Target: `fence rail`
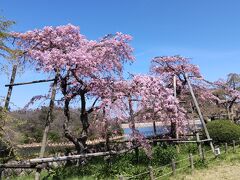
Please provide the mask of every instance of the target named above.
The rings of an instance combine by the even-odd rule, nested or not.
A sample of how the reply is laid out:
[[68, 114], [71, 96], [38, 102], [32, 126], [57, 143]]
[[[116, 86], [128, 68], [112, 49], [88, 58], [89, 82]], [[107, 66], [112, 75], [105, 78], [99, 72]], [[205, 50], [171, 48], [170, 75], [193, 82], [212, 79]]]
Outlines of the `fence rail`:
[[[185, 158], [178, 160], [172, 159], [172, 162], [164, 166], [161, 166], [157, 168], [153, 168], [149, 166], [147, 171], [131, 176], [122, 176], [124, 175], [119, 176], [119, 179], [124, 180], [137, 179], [141, 179], [141, 177], [147, 177], [151, 180], [160, 179], [167, 177], [171, 175], [175, 176], [178, 172], [183, 170], [188, 169], [192, 171], [195, 169], [195, 166], [200, 159], [203, 162], [209, 163], [212, 159], [216, 159], [219, 155], [217, 149], [219, 148], [221, 152], [227, 154], [230, 150], [235, 153], [239, 147], [240, 141], [234, 141], [229, 144], [225, 143], [220, 147], [216, 147], [214, 154], [211, 150], [205, 151], [201, 144], [201, 143], [205, 141], [198, 141], [200, 144], [198, 151], [198, 154], [192, 155], [194, 154], [189, 154], [189, 156]], [[71, 160], [75, 160], [80, 158], [84, 158], [101, 156], [118, 155], [126, 153], [135, 150], [132, 147], [131, 149], [119, 151], [113, 151], [96, 153], [66, 156], [47, 158], [40, 158], [32, 159], [25, 161], [13, 164], [0, 164], [0, 173], [7, 169], [27, 169], [46, 168], [48, 165], [48, 163], [57, 162], [61, 162]], [[179, 165], [183, 164], [183, 166]]]

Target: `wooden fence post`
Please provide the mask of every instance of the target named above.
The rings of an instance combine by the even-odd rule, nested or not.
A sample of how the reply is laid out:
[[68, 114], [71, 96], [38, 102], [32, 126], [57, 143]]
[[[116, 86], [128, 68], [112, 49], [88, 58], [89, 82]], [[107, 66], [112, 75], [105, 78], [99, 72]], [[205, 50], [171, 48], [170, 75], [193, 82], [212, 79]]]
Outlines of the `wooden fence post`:
[[194, 170], [194, 163], [193, 156], [190, 152], [189, 157], [190, 166], [192, 171]]
[[225, 143], [225, 149], [224, 147], [225, 151], [225, 155], [227, 153], [228, 149], [228, 145], [229, 144]]
[[236, 144], [234, 139], [233, 142], [233, 152], [236, 152]]
[[172, 159], [172, 175], [175, 176], [176, 174], [176, 164], [174, 159]]
[[149, 166], [149, 174], [150, 180], [154, 180], [154, 175], [152, 166]]

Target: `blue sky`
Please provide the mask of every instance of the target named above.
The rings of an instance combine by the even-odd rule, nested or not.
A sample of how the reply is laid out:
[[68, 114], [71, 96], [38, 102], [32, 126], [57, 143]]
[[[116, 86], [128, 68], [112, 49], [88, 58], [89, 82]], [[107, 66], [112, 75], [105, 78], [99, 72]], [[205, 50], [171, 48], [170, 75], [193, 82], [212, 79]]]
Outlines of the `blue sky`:
[[[130, 66], [126, 66], [126, 71], [133, 73], [147, 73], [149, 69], [149, 63], [152, 58], [156, 56], [167, 55], [180, 55], [192, 58], [192, 62], [199, 65], [204, 76], [211, 81], [223, 78], [230, 72], [240, 73], [240, 14], [240, 0], [234, 0], [159, 0], [79, 0], [1, 0], [0, 11], [2, 15], [9, 19], [15, 20], [17, 24], [12, 29], [12, 30], [21, 32], [50, 25], [55, 26], [70, 23], [80, 26], [81, 33], [85, 35], [90, 39], [97, 39], [107, 34], [119, 31], [133, 36], [132, 46], [135, 50], [136, 62]], [[19, 107], [27, 103], [32, 96], [44, 93], [48, 91], [47, 84], [41, 84], [14, 88], [12, 101]], [[16, 81], [25, 81], [37, 79], [41, 79], [43, 75], [34, 73], [30, 71], [26, 71], [26, 73], [18, 77]], [[6, 76], [1, 75], [0, 89], [0, 96], [5, 96], [7, 90], [2, 85], [7, 82]]]

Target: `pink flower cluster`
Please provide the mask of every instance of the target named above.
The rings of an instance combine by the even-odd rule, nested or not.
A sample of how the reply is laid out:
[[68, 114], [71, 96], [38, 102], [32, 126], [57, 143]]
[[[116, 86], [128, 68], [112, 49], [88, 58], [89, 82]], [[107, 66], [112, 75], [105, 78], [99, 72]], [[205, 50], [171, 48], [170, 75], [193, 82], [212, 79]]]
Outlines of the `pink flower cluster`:
[[201, 74], [198, 66], [194, 65], [190, 63], [188, 58], [186, 58], [179, 56], [162, 56], [160, 57], [155, 57], [152, 61], [152, 71], [163, 76], [171, 76], [173, 75], [180, 76], [185, 73], [189, 75], [190, 76], [201, 77]]
[[16, 39], [18, 44], [26, 53], [25, 55], [31, 59], [36, 65], [36, 69], [48, 72], [58, 69], [65, 71], [70, 69], [75, 71], [79, 75], [88, 77], [92, 74], [99, 75], [104, 71], [120, 71], [122, 70], [122, 62], [129, 60], [131, 61], [135, 59], [132, 55], [133, 50], [128, 43], [131, 39], [131, 36], [120, 33], [119, 32], [114, 35], [110, 35], [105, 37], [99, 41], [93, 41], [88, 39], [80, 33], [80, 28], [70, 24], [65, 26], [51, 27], [45, 27], [40, 30], [29, 31], [25, 33], [11, 33]]
[[[109, 119], [117, 118], [122, 121], [129, 121], [131, 115], [130, 113], [129, 100], [132, 104], [132, 106], [134, 113], [134, 122], [152, 122], [153, 120], [162, 122], [164, 123], [175, 122], [179, 124], [179, 127], [184, 127], [186, 120], [185, 111], [180, 106], [178, 100], [173, 97], [173, 91], [165, 87], [160, 77], [157, 77], [145, 75], [135, 75], [132, 80], [126, 81], [119, 81], [115, 82], [104, 92], [102, 91], [104, 95], [102, 99], [102, 106], [107, 107], [105, 111], [108, 111]], [[106, 94], [110, 94], [107, 97]]]

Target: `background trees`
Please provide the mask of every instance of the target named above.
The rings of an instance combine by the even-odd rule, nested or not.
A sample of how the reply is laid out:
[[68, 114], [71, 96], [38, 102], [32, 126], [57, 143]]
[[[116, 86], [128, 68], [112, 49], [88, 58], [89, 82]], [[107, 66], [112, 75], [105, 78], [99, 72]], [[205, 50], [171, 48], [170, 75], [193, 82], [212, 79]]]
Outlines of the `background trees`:
[[11, 36], [11, 34], [9, 34], [9, 28], [14, 24], [16, 23], [14, 21], [6, 20], [5, 18], [1, 17], [0, 18], [0, 56], [4, 57], [5, 58], [11, 56], [11, 55], [13, 52], [12, 48], [8, 46], [8, 41]]

